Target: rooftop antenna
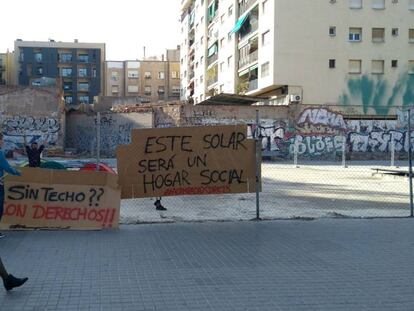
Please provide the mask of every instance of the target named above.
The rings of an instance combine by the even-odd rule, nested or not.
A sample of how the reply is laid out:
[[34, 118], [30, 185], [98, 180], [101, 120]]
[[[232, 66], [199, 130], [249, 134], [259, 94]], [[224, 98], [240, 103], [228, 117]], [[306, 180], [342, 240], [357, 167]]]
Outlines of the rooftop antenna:
[[146, 56], [146, 48], [144, 45], [143, 50], [143, 60], [145, 60]]

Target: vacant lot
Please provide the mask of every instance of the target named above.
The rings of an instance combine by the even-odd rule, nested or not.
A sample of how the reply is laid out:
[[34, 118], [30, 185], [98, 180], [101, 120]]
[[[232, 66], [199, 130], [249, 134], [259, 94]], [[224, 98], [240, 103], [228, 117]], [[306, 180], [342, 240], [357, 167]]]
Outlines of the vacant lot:
[[[262, 168], [263, 191], [260, 195], [260, 217], [267, 219], [284, 219], [302, 217], [318, 218], [323, 217], [383, 217], [406, 216], [410, 215], [409, 204], [409, 185], [408, 178], [388, 175], [375, 174], [372, 168], [381, 167], [390, 169], [386, 162], [359, 162], [349, 163], [347, 168], [343, 168], [340, 163], [309, 162], [300, 164], [299, 168], [294, 167], [291, 163], [263, 163]], [[256, 217], [256, 198], [254, 194], [199, 196], [187, 196], [163, 198], [162, 203], [169, 210], [162, 212], [156, 211], [153, 205], [154, 199], [122, 200], [121, 217], [121, 223], [180, 221], [207, 221], [248, 220]], [[401, 169], [406, 169], [405, 163], [398, 163]]]

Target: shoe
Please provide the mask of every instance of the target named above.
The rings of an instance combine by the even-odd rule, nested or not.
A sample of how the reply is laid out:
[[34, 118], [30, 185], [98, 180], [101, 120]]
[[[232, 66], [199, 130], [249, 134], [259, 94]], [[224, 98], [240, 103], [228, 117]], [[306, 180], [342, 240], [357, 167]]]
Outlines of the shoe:
[[23, 278], [17, 278], [10, 274], [9, 274], [7, 278], [4, 280], [3, 281], [4, 286], [7, 291], [9, 291], [14, 288], [22, 286], [28, 279], [27, 277]]
[[161, 201], [157, 199], [154, 204], [156, 206], [156, 210], [164, 211], [167, 210], [163, 205], [162, 207]]
[[6, 237], [7, 236], [2, 233], [0, 233], [0, 239], [3, 238], [4, 238]]

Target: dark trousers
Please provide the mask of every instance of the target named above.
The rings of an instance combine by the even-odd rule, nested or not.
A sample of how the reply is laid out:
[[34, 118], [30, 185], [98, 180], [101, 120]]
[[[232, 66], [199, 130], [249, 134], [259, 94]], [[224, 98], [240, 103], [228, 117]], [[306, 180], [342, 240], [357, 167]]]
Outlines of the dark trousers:
[[4, 185], [0, 185], [0, 222], [2, 217], [3, 216], [4, 208]]

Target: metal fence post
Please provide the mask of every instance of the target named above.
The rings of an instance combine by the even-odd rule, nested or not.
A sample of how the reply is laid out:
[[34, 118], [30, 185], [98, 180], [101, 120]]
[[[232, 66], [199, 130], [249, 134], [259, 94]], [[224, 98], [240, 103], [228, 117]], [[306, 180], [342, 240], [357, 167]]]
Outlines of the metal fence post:
[[413, 202], [413, 187], [412, 179], [413, 175], [412, 164], [412, 152], [411, 133], [411, 109], [408, 109], [408, 147], [409, 156], [408, 154], [409, 162], [409, 177], [410, 197], [410, 217], [414, 217]]
[[260, 132], [259, 114], [259, 110], [256, 110], [256, 129], [255, 133], [256, 153], [256, 220], [260, 220], [260, 185], [261, 173], [260, 175], [261, 167], [261, 153]]
[[97, 135], [97, 146], [96, 161], [96, 171], [99, 171], [100, 159], [100, 151], [101, 133], [101, 117], [100, 112], [97, 112], [97, 119], [96, 123]]
[[294, 146], [294, 165], [297, 169], [299, 167], [298, 164], [298, 142], [297, 135], [295, 135]]
[[346, 163], [346, 140], [347, 140], [345, 135], [343, 136], [342, 149], [342, 166], [343, 168], [347, 168]]

